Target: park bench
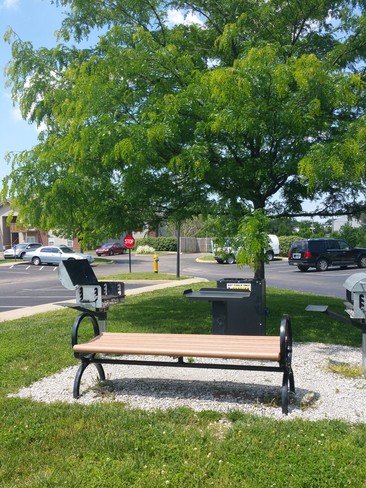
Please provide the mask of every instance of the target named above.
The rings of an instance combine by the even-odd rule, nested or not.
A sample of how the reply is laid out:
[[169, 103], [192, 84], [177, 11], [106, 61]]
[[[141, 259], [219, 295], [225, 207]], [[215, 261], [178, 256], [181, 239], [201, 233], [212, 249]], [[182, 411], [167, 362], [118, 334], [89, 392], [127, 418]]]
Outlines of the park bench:
[[[80, 398], [80, 385], [83, 374], [88, 365], [92, 364], [96, 366], [100, 381], [105, 380], [104, 364], [145, 365], [194, 368], [244, 370], [282, 372], [281, 402], [283, 414], [288, 414], [288, 390], [295, 391], [293, 371], [291, 366], [292, 352], [292, 338], [291, 323], [289, 317], [284, 315], [281, 320], [279, 336], [218, 335], [194, 334], [137, 333], [100, 332], [97, 319], [93, 314], [86, 312], [78, 316], [75, 320], [72, 333], [72, 344], [75, 357], [81, 362], [75, 377], [73, 392], [74, 398]], [[94, 337], [80, 344], [78, 340], [80, 326], [84, 318], [89, 319], [93, 327]], [[193, 361], [189, 358], [209, 358], [229, 360], [245, 360], [245, 364], [238, 362], [216, 362], [212, 363]], [[152, 359], [157, 356], [173, 357], [175, 361]], [[123, 356], [144, 356], [140, 359], [127, 358]]]

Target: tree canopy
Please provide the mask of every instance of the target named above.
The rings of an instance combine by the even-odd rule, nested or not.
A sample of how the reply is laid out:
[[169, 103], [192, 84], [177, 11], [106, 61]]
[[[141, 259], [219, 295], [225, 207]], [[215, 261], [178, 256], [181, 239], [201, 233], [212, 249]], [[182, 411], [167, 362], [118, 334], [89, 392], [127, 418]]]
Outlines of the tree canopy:
[[[357, 212], [365, 209], [365, 146], [366, 138], [365, 107], [366, 1], [294, 0], [195, 0], [191, 1], [127, 0], [54, 0], [55, 5], [69, 9], [53, 49], [36, 49], [9, 29], [5, 39], [12, 44], [12, 57], [6, 69], [14, 100], [19, 103], [23, 117], [45, 128], [33, 150], [9, 155], [13, 169], [4, 182], [3, 196], [10, 197], [23, 221], [42, 228], [51, 228], [82, 237], [113, 234], [163, 216], [171, 215], [180, 220], [199, 213], [212, 201], [219, 212], [238, 216], [238, 227], [243, 216], [261, 208], [268, 216], [291, 217], [310, 214], [302, 205], [306, 198], [318, 203], [313, 214], [325, 216]], [[197, 22], [171, 23], [171, 13], [177, 10]], [[77, 44], [97, 31], [99, 39], [87, 48]]]

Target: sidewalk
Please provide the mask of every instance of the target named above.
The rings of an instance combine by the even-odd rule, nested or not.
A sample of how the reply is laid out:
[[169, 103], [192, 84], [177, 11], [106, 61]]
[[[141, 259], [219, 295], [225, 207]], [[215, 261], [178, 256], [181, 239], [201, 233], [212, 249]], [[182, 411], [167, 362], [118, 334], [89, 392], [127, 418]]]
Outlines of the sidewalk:
[[[75, 300], [73, 298], [72, 300], [45, 304], [17, 309], [0, 313], [0, 322], [10, 321], [42, 313], [57, 311], [65, 307], [59, 303], [65, 304], [66, 303], [75, 304]], [[168, 281], [158, 281], [154, 284], [129, 290], [126, 290], [126, 296], [131, 296], [154, 291], [156, 290], [181, 286], [185, 286], [196, 283], [205, 282], [209, 280], [202, 278], [191, 278], [191, 279]]]

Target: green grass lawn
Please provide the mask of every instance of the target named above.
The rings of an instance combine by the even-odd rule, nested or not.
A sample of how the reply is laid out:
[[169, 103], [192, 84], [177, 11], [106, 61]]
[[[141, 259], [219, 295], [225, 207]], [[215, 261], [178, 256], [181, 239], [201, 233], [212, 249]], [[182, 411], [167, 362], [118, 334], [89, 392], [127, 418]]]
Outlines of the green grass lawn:
[[[7, 394], [77, 362], [71, 353], [70, 334], [75, 313], [71, 309], [0, 324], [0, 487], [167, 487], [292, 487], [366, 487], [366, 428], [364, 424], [351, 425], [338, 421], [320, 421], [316, 422], [272, 420], [234, 411], [228, 414], [209, 411], [198, 413], [185, 407], [166, 411], [149, 412], [128, 408], [120, 403], [85, 405], [56, 403], [51, 405], [34, 402], [28, 399], [8, 398]], [[136, 331], [196, 333], [211, 333], [211, 306], [205, 302], [191, 302], [182, 296], [184, 286], [126, 298], [125, 304], [111, 308], [108, 329], [112, 331]], [[267, 322], [267, 334], [278, 334], [280, 318], [283, 313], [291, 314], [295, 341], [312, 341], [357, 346], [361, 346], [361, 335], [358, 330], [327, 318], [320, 314], [311, 314], [304, 311], [307, 304], [328, 303], [334, 311], [343, 312], [343, 302], [339, 300], [273, 289], [268, 289], [267, 303], [270, 311]], [[191, 287], [198, 290], [202, 285], [197, 284]]]

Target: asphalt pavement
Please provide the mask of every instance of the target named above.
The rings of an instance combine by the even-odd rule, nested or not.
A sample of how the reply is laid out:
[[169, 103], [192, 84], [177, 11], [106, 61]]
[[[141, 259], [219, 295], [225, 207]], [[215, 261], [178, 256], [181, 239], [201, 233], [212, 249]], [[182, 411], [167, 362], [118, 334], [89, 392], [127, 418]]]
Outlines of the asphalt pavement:
[[[16, 264], [10, 261], [0, 264], [0, 321], [9, 320], [59, 308], [58, 302], [66, 302], [75, 303], [75, 292], [62, 287], [58, 279], [57, 266], [33, 266], [26, 263]], [[176, 254], [162, 254], [159, 258], [159, 273], [178, 274], [189, 277], [188, 281], [153, 282], [125, 280], [126, 296], [137, 292], [149, 291], [158, 287], [189, 285], [195, 277], [201, 280], [216, 281], [223, 278], [253, 278], [253, 271], [247, 267], [240, 269], [235, 265], [221, 265], [214, 262], [200, 262], [200, 254], [182, 254], [178, 262]], [[289, 266], [286, 259], [277, 259], [266, 266], [266, 286], [340, 298], [345, 299], [345, 290], [342, 283], [352, 274], [364, 271], [356, 267], [345, 269], [334, 268], [324, 272], [313, 270], [303, 273], [299, 272], [296, 267]], [[130, 265], [132, 273], [139, 272], [153, 272], [153, 256], [138, 256], [133, 254], [130, 263], [128, 255], [114, 256], [112, 264], [98, 264], [92, 267], [98, 278], [108, 280], [108, 276], [129, 273]]]
[[[53, 303], [46, 303], [39, 305], [14, 309], [6, 311], [0, 313], [0, 322], [8, 321], [30, 316], [41, 313], [59, 310], [65, 307], [68, 302], [70, 305], [75, 304], [75, 298], [61, 302], [57, 301]], [[180, 286], [188, 286], [194, 283], [200, 283], [208, 280], [202, 278], [194, 278], [178, 281], [161, 281], [157, 280], [155, 284], [135, 283], [135, 288], [132, 288], [125, 291], [126, 296], [130, 296], [162, 289]]]

